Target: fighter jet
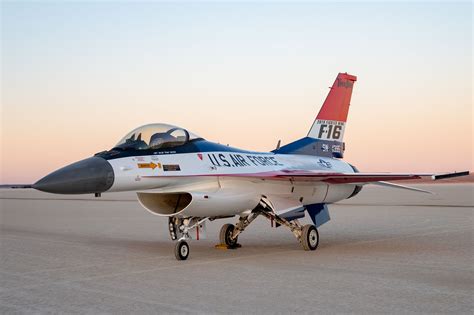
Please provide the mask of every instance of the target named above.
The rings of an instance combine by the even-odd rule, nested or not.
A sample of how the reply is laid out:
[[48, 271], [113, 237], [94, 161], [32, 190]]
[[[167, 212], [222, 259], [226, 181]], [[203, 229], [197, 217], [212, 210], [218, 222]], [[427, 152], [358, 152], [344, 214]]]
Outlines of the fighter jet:
[[[236, 224], [223, 224], [219, 236], [221, 246], [228, 248], [238, 248], [238, 236], [259, 216], [265, 217], [277, 226], [289, 228], [305, 251], [315, 251], [319, 243], [318, 227], [330, 221], [328, 205], [355, 196], [368, 184], [426, 192], [420, 189], [394, 184], [386, 181], [408, 180], [431, 176], [433, 180], [469, 174], [464, 172], [439, 175], [410, 173], [362, 173], [353, 165], [343, 160], [345, 147], [343, 139], [354, 84], [357, 80], [355, 76], [345, 73], [339, 73], [307, 135], [300, 139], [269, 152], [257, 152], [240, 149], [208, 141], [186, 129], [166, 124], [148, 124], [135, 129], [128, 133], [111, 149], [62, 168], [37, 181], [32, 187], [41, 191], [59, 194], [95, 194], [98, 198], [102, 193], [128, 191], [136, 192], [139, 203], [152, 214], [168, 218], [168, 226], [171, 239], [176, 242], [174, 253], [177, 260], [186, 260], [190, 252], [188, 240], [205, 238], [207, 221], [225, 218], [238, 217]], [[302, 225], [299, 220], [308, 215], [313, 224]]]

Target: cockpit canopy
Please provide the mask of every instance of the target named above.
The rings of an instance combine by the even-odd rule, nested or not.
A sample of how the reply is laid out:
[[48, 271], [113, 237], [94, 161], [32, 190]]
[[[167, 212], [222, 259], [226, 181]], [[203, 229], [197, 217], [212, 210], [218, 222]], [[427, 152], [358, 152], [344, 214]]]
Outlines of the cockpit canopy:
[[192, 140], [200, 138], [200, 137], [182, 128], [166, 124], [149, 124], [137, 128], [130, 132], [115, 145], [114, 149], [129, 150], [129, 149], [140, 150], [149, 150], [147, 149], [155, 150], [171, 148], [183, 145]]

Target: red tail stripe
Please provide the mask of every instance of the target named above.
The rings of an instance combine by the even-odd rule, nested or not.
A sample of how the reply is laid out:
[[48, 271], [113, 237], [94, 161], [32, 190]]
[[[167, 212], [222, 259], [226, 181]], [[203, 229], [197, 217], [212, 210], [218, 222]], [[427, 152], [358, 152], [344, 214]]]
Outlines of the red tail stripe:
[[346, 73], [339, 73], [321, 109], [316, 118], [322, 120], [331, 120], [345, 122], [347, 121], [347, 119], [349, 108], [352, 92], [354, 82], [357, 80], [357, 77]]

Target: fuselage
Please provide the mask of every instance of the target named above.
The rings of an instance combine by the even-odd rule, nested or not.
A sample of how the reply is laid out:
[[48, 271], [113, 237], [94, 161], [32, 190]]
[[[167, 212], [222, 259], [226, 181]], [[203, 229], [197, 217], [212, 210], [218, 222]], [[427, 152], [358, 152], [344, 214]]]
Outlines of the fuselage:
[[[335, 173], [355, 173], [355, 168], [340, 159], [305, 155], [279, 154], [271, 152], [257, 152], [243, 150], [207, 141], [201, 138], [196, 138], [176, 147], [152, 149], [130, 148], [126, 149], [116, 148], [98, 153], [94, 157], [74, 163], [47, 176], [34, 185], [37, 189], [55, 193], [76, 194], [132, 191], [137, 192], [138, 198], [144, 207], [155, 214], [167, 216], [177, 215], [206, 217], [236, 215], [255, 207], [263, 196], [271, 196], [275, 199], [282, 198], [304, 205], [320, 203], [330, 203], [349, 198], [358, 188], [353, 184], [330, 184], [322, 181], [318, 183], [287, 179], [259, 179], [249, 175], [262, 174], [270, 175], [281, 171], [296, 170]], [[185, 205], [173, 207], [170, 203], [179, 202], [181, 197], [189, 201]], [[178, 195], [178, 202], [173, 198]]]
[[175, 150], [165, 151], [145, 152], [139, 155], [116, 157], [103, 155], [112, 166], [115, 177], [114, 182], [108, 191], [112, 192], [121, 191], [159, 189], [168, 189], [177, 185], [187, 184], [195, 178], [200, 181], [207, 177], [218, 177], [222, 178], [228, 176], [245, 178], [245, 174], [266, 173], [277, 172], [283, 170], [307, 170], [325, 172], [350, 173], [355, 171], [350, 164], [338, 159], [313, 156], [267, 153], [261, 152], [252, 152], [215, 144], [202, 140], [210, 151], [180, 152]]
[[[246, 176], [260, 173], [270, 174], [285, 170], [304, 170], [333, 173], [353, 173], [354, 169], [350, 164], [338, 159], [313, 156], [280, 154], [246, 151], [198, 139], [195, 143], [197, 150], [193, 152], [186, 150], [155, 151], [148, 154], [130, 156], [107, 159], [113, 169], [115, 176], [114, 182], [108, 191], [129, 191], [161, 193], [199, 192], [199, 196], [193, 195], [194, 200], [205, 192], [207, 198], [217, 202], [213, 203], [209, 200], [201, 207], [189, 209], [180, 214], [184, 216], [189, 215], [198, 216], [235, 215], [256, 206], [262, 196], [277, 196], [305, 204], [324, 203], [331, 203], [348, 198], [356, 190], [356, 185], [350, 184], [331, 185], [323, 182], [316, 184], [302, 181], [280, 180], [264, 180], [252, 178]], [[154, 210], [142, 202], [146, 209], [160, 215], [170, 215], [160, 209]], [[222, 204], [215, 200], [222, 199]]]

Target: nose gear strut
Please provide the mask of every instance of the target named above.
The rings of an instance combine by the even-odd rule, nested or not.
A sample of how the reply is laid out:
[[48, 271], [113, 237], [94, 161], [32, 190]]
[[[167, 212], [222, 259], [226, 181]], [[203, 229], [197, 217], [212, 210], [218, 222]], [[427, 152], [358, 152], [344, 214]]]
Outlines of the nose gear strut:
[[188, 258], [190, 250], [187, 241], [191, 239], [190, 231], [198, 227], [208, 219], [207, 217], [202, 218], [198, 217], [183, 218], [177, 217], [170, 217], [168, 225], [170, 236], [172, 240], [177, 240], [175, 247], [175, 256], [177, 260], [185, 260]]

